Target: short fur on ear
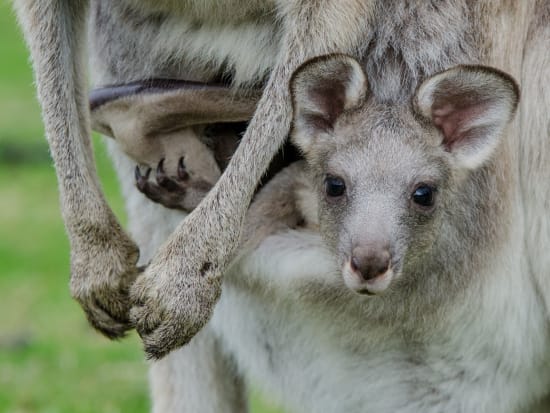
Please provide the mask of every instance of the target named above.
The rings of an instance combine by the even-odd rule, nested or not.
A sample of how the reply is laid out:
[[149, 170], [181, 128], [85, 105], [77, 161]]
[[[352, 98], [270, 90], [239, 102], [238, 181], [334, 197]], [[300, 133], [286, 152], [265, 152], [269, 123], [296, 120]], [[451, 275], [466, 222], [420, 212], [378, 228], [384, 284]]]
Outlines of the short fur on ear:
[[368, 87], [366, 76], [359, 63], [352, 57], [340, 54], [334, 54], [315, 58], [304, 63], [294, 72], [290, 82], [290, 87], [293, 109], [293, 124], [292, 137], [293, 141], [303, 152], [307, 153], [317, 136], [322, 133], [330, 132], [338, 119], [344, 112], [356, 108], [365, 98]]
[[443, 137], [442, 142], [446, 150], [453, 154], [459, 165], [468, 169], [475, 169], [488, 160], [499, 143], [503, 130], [513, 117], [519, 101], [519, 88], [511, 76], [494, 68], [481, 66], [457, 66], [428, 78], [418, 88], [415, 101], [416, 110], [431, 121], [440, 131]]
[[150, 137], [199, 124], [248, 121], [253, 116], [261, 91], [257, 90], [233, 92], [228, 86], [168, 79], [152, 79], [145, 81], [137, 81], [129, 84], [108, 86], [93, 90], [90, 94], [90, 102], [92, 129], [119, 140], [130, 140], [134, 137]]

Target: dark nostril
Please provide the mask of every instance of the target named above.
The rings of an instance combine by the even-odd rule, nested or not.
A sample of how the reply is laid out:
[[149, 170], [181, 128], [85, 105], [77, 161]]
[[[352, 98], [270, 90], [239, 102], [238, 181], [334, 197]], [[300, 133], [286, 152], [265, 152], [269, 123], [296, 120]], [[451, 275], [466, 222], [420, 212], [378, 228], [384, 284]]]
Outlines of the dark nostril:
[[381, 259], [374, 262], [371, 266], [371, 267], [368, 272], [370, 277], [364, 277], [367, 279], [371, 279], [383, 274], [388, 270], [389, 266], [389, 260], [381, 260]]

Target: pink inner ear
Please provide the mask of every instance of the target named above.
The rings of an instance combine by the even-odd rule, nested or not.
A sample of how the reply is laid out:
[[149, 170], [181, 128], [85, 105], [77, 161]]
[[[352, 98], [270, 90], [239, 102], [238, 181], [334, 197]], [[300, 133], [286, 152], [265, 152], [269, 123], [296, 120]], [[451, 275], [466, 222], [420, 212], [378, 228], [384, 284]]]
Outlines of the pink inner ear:
[[455, 105], [449, 103], [440, 107], [433, 109], [432, 114], [433, 123], [441, 130], [444, 136], [443, 143], [448, 151], [455, 146], [460, 144], [471, 135], [469, 132], [471, 129], [473, 121], [479, 118], [487, 108], [487, 105], [481, 104], [467, 106], [460, 108], [455, 107]]

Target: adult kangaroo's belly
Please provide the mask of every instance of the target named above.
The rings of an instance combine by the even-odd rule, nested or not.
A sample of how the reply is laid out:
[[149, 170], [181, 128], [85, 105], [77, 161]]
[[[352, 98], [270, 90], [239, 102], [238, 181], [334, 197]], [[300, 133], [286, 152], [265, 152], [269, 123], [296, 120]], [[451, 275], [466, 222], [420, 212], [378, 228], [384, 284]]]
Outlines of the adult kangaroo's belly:
[[[253, 7], [255, 3], [237, 0], [214, 2], [209, 7], [203, 2], [154, 1], [141, 2], [134, 0], [115, 2], [96, 0], [92, 5], [90, 37], [92, 60], [92, 73], [96, 84], [117, 83], [154, 77], [175, 78], [200, 81], [213, 81], [228, 80], [236, 84], [260, 82], [265, 79], [275, 61], [279, 44], [279, 32], [273, 13], [263, 13], [266, 6], [263, 2], [257, 10]], [[252, 3], [239, 11], [240, 3]], [[207, 13], [212, 5], [212, 14]], [[215, 14], [223, 15], [223, 19]]]

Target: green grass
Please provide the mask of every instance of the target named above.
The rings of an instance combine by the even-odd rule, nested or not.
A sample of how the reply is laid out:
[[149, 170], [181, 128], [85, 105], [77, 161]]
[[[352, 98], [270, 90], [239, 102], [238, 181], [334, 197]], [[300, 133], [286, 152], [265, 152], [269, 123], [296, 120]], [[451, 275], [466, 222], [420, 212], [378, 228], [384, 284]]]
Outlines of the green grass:
[[[149, 408], [146, 365], [139, 340], [134, 333], [120, 342], [110, 342], [89, 328], [81, 308], [69, 297], [69, 248], [60, 216], [55, 175], [43, 134], [38, 106], [35, 100], [31, 73], [26, 51], [15, 24], [14, 16], [5, 0], [0, 1], [0, 146], [0, 412], [27, 413], [147, 412]], [[102, 145], [96, 140], [97, 165], [108, 200], [119, 217], [124, 221], [123, 206], [113, 172]], [[254, 395], [251, 404], [253, 413], [277, 413]]]

